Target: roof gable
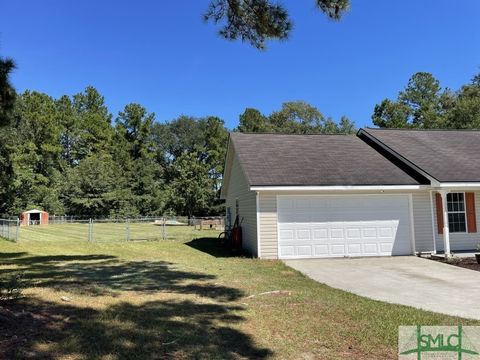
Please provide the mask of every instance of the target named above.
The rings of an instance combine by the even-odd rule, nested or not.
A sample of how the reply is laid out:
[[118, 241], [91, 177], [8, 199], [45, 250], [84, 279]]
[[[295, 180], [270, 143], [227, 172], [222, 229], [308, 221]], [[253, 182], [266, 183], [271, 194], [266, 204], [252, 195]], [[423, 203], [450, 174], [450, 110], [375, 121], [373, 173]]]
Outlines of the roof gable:
[[361, 132], [374, 139], [388, 149], [392, 151], [439, 182], [480, 182], [480, 131], [474, 130], [413, 130], [391, 129], [368, 129], [361, 129]]

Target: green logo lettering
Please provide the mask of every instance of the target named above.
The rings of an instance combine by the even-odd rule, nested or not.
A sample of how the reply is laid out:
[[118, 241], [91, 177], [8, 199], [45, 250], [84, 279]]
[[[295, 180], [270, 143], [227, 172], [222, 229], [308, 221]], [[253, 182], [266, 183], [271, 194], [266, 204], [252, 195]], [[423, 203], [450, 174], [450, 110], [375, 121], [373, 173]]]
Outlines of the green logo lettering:
[[421, 354], [427, 352], [452, 352], [457, 353], [457, 359], [462, 360], [462, 354], [479, 355], [479, 353], [471, 349], [464, 348], [462, 342], [463, 331], [461, 324], [457, 328], [457, 332], [445, 334], [439, 333], [435, 336], [431, 334], [422, 334], [422, 329], [420, 325], [417, 325], [416, 330], [416, 336], [417, 346], [418, 347], [401, 352], [400, 355], [417, 354], [417, 359], [421, 360]]

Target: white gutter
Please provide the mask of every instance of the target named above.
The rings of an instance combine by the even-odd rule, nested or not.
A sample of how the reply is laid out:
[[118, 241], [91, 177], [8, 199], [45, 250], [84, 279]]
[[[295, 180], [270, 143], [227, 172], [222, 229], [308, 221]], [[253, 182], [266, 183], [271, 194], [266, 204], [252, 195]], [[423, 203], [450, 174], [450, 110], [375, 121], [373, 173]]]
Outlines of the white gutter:
[[462, 182], [464, 183], [458, 182], [446, 182], [444, 183], [439, 183], [438, 187], [441, 188], [480, 188], [480, 182]]
[[430, 185], [377, 185], [373, 186], [367, 185], [353, 185], [351, 186], [251, 186], [250, 189], [252, 191], [348, 191], [371, 190], [377, 191], [392, 190], [424, 190], [432, 188]]

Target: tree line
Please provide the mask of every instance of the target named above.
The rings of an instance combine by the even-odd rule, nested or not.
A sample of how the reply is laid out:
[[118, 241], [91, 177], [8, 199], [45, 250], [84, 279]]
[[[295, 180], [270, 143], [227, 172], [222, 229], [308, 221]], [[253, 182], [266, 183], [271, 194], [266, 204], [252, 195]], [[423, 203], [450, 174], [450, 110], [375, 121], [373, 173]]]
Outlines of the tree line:
[[[57, 99], [36, 91], [27, 91], [17, 95], [8, 117], [3, 118], [4, 125], [0, 127], [0, 213], [13, 215], [32, 208], [40, 208], [57, 215], [100, 216], [118, 217], [171, 214], [194, 216], [224, 214], [223, 204], [219, 198], [228, 139], [228, 131], [223, 120], [214, 116], [200, 117], [182, 116], [171, 121], [159, 122], [153, 114], [140, 104], [128, 104], [115, 116], [108, 110], [103, 96], [93, 87], [87, 87], [83, 92], [70, 96], [64, 95]], [[353, 132], [355, 126], [344, 117], [338, 125], [331, 119], [326, 119], [315, 107], [300, 101], [285, 103], [280, 110], [267, 116], [254, 109], [247, 109], [240, 117], [240, 125], [234, 131], [263, 131], [295, 133]]]
[[[117, 217], [172, 214], [192, 216], [223, 214], [223, 204], [219, 198], [229, 130], [222, 119], [215, 116], [198, 117], [182, 116], [170, 121], [161, 122], [142, 105], [134, 103], [128, 104], [114, 116], [107, 107], [103, 96], [92, 86], [73, 96], [66, 95], [56, 98], [36, 91], [14, 92], [7, 76], [13, 65], [4, 61], [0, 66], [0, 213], [13, 215], [32, 208], [40, 208], [57, 215], [102, 216]], [[412, 128], [480, 128], [480, 74], [456, 91], [441, 87], [439, 81], [428, 73], [417, 73], [412, 76], [405, 87], [394, 100], [386, 99], [376, 105], [372, 117], [373, 123], [379, 127]], [[239, 125], [230, 131], [298, 134], [355, 134], [355, 123], [344, 116], [337, 121], [324, 115], [315, 107], [303, 101], [284, 102], [281, 108], [267, 115], [255, 108], [247, 108], [239, 117]]]

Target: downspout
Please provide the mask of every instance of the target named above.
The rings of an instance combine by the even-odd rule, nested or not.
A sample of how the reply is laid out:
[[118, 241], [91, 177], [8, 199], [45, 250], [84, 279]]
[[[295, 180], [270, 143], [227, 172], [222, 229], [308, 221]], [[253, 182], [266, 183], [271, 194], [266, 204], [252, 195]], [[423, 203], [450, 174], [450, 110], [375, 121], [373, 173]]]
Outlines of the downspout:
[[432, 190], [428, 193], [430, 193], [430, 198], [431, 216], [432, 231], [433, 241], [433, 254], [437, 254], [436, 243], [436, 239], [435, 220], [434, 212], [433, 199], [433, 192]]
[[256, 195], [256, 219], [257, 239], [257, 257], [260, 258], [261, 258], [260, 235], [260, 208], [259, 193], [257, 190]]

